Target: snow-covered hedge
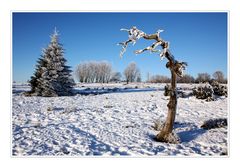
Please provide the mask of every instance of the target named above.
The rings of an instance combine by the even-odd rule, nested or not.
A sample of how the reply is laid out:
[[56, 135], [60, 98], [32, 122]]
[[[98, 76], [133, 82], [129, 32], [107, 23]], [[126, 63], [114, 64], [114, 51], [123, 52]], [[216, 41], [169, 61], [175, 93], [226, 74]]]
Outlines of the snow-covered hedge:
[[212, 81], [211, 84], [207, 83], [205, 84], [201, 84], [200, 86], [193, 88], [193, 95], [197, 97], [195, 98], [202, 99], [206, 99], [206, 101], [213, 101], [215, 98], [215, 96], [223, 96], [227, 97], [227, 87], [226, 85], [222, 85], [220, 84], [216, 81]]

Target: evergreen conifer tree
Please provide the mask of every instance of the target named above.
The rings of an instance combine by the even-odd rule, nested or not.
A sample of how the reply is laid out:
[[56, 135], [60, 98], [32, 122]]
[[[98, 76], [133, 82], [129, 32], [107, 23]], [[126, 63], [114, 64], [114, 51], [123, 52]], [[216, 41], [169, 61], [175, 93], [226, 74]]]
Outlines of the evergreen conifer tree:
[[51, 37], [51, 41], [47, 47], [47, 48], [43, 49], [43, 53], [37, 62], [36, 69], [36, 70], [30, 81], [31, 89], [30, 93], [31, 95], [42, 96], [65, 96], [72, 95], [72, 91], [74, 83], [74, 82], [71, 76], [71, 71], [69, 66], [66, 66], [66, 60], [64, 57], [64, 50], [62, 46], [63, 45], [58, 42], [58, 36], [59, 36], [57, 31], [56, 29]]

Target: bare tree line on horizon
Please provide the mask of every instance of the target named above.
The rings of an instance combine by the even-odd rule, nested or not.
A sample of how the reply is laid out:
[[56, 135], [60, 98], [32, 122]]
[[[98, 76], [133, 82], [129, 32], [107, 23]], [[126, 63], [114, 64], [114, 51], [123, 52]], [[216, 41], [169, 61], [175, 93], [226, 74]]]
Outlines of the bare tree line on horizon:
[[[90, 61], [88, 62], [83, 62], [78, 65], [74, 73], [75, 76], [78, 82], [85, 83], [99, 83], [120, 82], [124, 82], [128, 83], [137, 82], [142, 82], [142, 78], [139, 67], [136, 66], [138, 65], [134, 62], [129, 63], [122, 73], [120, 72], [113, 71], [112, 65], [109, 62], [105, 61]], [[218, 70], [212, 74], [212, 77], [210, 74], [206, 72], [202, 73], [198, 73], [197, 77], [195, 78], [189, 74], [184, 74], [182, 78], [177, 78], [177, 82], [180, 83], [199, 83], [210, 82], [213, 80], [217, 81], [220, 83], [227, 83], [227, 80], [224, 75], [222, 71]], [[151, 76], [149, 72], [147, 74], [147, 78], [145, 82], [154, 83], [169, 83], [171, 79], [167, 76], [158, 74], [156, 75], [152, 75]]]

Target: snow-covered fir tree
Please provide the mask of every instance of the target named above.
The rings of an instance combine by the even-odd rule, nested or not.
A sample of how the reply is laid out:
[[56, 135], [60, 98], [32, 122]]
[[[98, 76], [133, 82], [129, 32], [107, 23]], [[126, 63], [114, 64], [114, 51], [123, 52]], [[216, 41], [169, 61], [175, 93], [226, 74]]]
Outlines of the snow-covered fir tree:
[[55, 27], [55, 31], [51, 37], [51, 41], [47, 47], [47, 48], [43, 49], [43, 53], [37, 62], [36, 69], [36, 70], [30, 81], [31, 87], [30, 95], [43, 96], [65, 96], [72, 95], [72, 91], [74, 83], [71, 73], [70, 67], [66, 65], [66, 60], [64, 57], [64, 50], [62, 46], [63, 45], [59, 43], [58, 39], [59, 35]]

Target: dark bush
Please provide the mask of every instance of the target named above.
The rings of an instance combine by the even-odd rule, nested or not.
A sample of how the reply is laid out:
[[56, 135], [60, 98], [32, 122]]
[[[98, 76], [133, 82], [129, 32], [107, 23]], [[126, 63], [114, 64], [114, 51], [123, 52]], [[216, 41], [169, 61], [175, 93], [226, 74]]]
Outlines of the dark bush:
[[196, 87], [198, 88], [193, 88], [193, 95], [196, 96], [197, 99], [206, 99], [206, 101], [213, 101], [214, 99], [213, 94], [214, 92], [212, 86], [209, 84], [205, 84], [207, 85]]
[[225, 118], [220, 118], [216, 119], [212, 119], [205, 121], [201, 127], [201, 128], [206, 129], [211, 129], [224, 127], [228, 125], [227, 123], [227, 119]]
[[214, 94], [218, 96], [223, 96], [227, 97], [227, 93], [228, 95], [227, 90], [227, 86], [219, 84], [216, 80], [215, 80], [211, 82], [211, 86], [213, 87]]

